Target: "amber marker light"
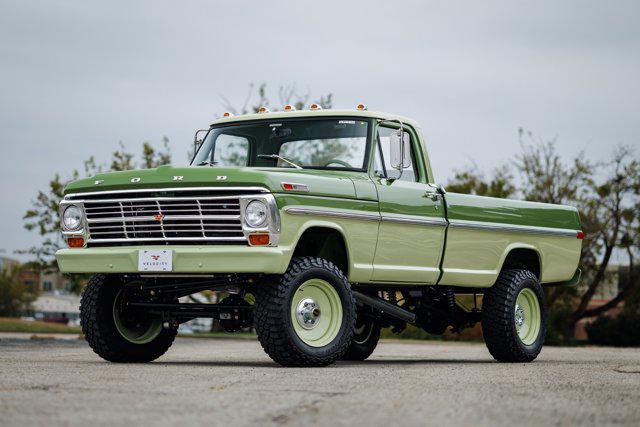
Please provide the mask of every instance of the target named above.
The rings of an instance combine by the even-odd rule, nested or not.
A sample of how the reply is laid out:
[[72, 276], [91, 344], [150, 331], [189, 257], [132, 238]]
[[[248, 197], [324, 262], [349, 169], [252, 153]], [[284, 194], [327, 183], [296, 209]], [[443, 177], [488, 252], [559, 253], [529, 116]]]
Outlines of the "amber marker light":
[[291, 111], [296, 111], [296, 110], [295, 106], [291, 105], [285, 105], [283, 109], [285, 110], [283, 111], [293, 112]]
[[234, 116], [233, 113], [229, 112], [225, 112], [223, 115], [223, 117], [232, 117]]
[[67, 238], [67, 243], [70, 248], [80, 248], [84, 246], [84, 238], [82, 237], [71, 237]]
[[359, 110], [363, 111], [367, 110], [367, 105], [361, 103], [356, 106], [357, 110]]
[[322, 108], [319, 104], [315, 103], [313, 103], [310, 105], [310, 109], [313, 110], [322, 110]]
[[259, 233], [257, 234], [250, 234], [249, 237], [249, 243], [253, 246], [264, 246], [269, 245], [270, 241], [270, 239], [269, 234], [263, 233]]
[[259, 107], [258, 112], [259, 113], [269, 113], [270, 111], [267, 107], [261, 106], [263, 107]]

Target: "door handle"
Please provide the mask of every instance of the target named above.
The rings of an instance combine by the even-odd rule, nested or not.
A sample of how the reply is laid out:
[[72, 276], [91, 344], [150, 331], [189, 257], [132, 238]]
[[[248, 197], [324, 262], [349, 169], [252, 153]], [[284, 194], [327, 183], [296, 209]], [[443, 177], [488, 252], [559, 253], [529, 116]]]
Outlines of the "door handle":
[[423, 196], [423, 197], [431, 199], [433, 201], [438, 201], [439, 194], [435, 192], [430, 191], [426, 191]]

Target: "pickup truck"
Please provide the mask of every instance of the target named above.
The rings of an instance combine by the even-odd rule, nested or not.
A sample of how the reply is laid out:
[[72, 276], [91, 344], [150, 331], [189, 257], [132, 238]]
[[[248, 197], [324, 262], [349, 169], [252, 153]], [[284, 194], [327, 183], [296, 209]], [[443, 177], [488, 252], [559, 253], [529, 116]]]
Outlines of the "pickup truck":
[[[285, 366], [326, 366], [337, 360], [364, 360], [373, 353], [383, 327], [400, 333], [408, 324], [434, 334], [462, 330], [480, 322], [488, 350], [498, 362], [530, 362], [538, 356], [545, 338], [547, 312], [544, 287], [575, 285], [580, 279], [579, 260], [583, 235], [577, 210], [572, 207], [450, 193], [436, 183], [421, 128], [415, 121], [392, 114], [368, 111], [362, 104], [353, 110], [324, 110], [315, 104], [301, 112], [288, 105], [280, 113], [261, 108], [258, 113], [236, 116], [226, 113], [196, 137], [196, 152], [189, 166], [105, 173], [70, 183], [60, 204], [61, 231], [69, 247], [55, 253], [62, 273], [92, 273], [81, 298], [81, 323], [87, 342], [98, 355], [111, 362], [150, 362], [165, 353], [173, 342], [180, 324], [202, 316], [215, 319], [226, 332], [254, 329], [263, 348], [274, 361]], [[214, 296], [209, 304], [188, 296], [203, 292]]]

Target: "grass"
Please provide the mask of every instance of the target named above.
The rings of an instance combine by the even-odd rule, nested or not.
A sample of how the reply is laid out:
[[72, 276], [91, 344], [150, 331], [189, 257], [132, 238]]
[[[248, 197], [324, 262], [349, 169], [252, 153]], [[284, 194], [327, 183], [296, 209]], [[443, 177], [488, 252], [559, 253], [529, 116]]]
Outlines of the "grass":
[[28, 321], [17, 318], [12, 318], [0, 317], [0, 332], [11, 332], [34, 333], [72, 333], [77, 334], [81, 333], [81, 329], [78, 327], [72, 327], [57, 323], [37, 321]]

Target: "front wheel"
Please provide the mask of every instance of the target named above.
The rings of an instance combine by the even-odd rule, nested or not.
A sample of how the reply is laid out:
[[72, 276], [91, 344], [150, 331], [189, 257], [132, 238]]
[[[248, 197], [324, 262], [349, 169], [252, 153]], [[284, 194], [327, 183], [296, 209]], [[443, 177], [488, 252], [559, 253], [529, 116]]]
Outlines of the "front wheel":
[[286, 273], [275, 283], [265, 283], [258, 285], [255, 292], [254, 321], [259, 340], [266, 353], [276, 362], [284, 366], [325, 366], [334, 362], [344, 354], [351, 342], [354, 333], [355, 311], [355, 302], [348, 281], [340, 269], [330, 262], [316, 257], [302, 257], [293, 259]]
[[160, 317], [129, 306], [128, 302], [138, 300], [137, 287], [132, 283], [125, 283], [117, 276], [110, 276], [102, 274], [97, 274], [91, 277], [82, 295], [80, 309], [81, 325], [85, 338], [94, 352], [107, 361], [116, 362], [148, 362], [156, 359], [165, 353], [172, 344], [177, 333], [177, 329], [164, 329]]
[[546, 330], [547, 309], [543, 290], [538, 279], [532, 272], [522, 269], [511, 269], [502, 272], [494, 286], [488, 289], [484, 296], [482, 311], [482, 326], [485, 342], [491, 354], [498, 362], [529, 362], [534, 360], [540, 352], [544, 342]]

